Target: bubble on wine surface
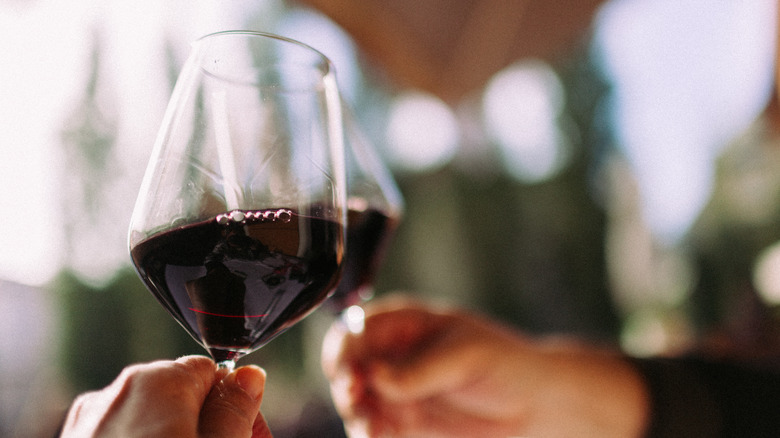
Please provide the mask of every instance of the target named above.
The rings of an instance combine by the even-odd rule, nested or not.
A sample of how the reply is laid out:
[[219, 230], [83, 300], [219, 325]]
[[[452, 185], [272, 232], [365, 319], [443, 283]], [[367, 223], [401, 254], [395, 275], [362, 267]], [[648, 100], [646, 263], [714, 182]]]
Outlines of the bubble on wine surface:
[[290, 209], [284, 209], [260, 211], [250, 211], [234, 210], [228, 213], [220, 214], [216, 216], [216, 222], [221, 225], [227, 225], [231, 223], [264, 222], [274, 222], [289, 223], [293, 218], [293, 213]]
[[284, 223], [289, 223], [292, 219], [292, 212], [289, 210], [285, 209], [281, 209], [276, 212], [276, 216], [278, 220], [282, 221]]

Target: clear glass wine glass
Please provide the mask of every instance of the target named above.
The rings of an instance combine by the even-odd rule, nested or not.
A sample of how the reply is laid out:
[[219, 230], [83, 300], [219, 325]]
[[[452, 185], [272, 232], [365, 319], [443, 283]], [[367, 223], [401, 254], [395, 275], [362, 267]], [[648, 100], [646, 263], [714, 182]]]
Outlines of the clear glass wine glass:
[[[326, 303], [326, 307], [335, 313], [340, 313], [371, 298], [374, 293], [373, 284], [386, 252], [404, 213], [404, 202], [400, 191], [391, 173], [384, 163], [375, 147], [363, 130], [352, 110], [345, 105], [342, 110], [345, 136], [345, 153], [347, 169], [347, 247], [342, 278], [336, 290]], [[360, 319], [360, 308], [357, 315], [346, 315]]]
[[335, 287], [339, 279], [344, 250], [346, 184], [342, 108], [332, 64], [323, 54], [305, 44], [275, 35], [244, 31], [227, 31], [208, 35], [194, 42], [190, 54], [177, 81], [139, 193], [129, 229], [129, 246], [133, 264], [146, 286], [175, 319], [224, 367], [232, 369], [237, 359], [257, 349], [313, 311]]

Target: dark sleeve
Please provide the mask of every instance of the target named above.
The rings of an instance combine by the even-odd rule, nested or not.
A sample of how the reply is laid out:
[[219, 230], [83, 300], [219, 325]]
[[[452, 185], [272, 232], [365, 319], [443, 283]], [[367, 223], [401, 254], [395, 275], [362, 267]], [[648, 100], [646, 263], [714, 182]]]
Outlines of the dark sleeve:
[[777, 370], [765, 369], [732, 363], [692, 358], [675, 359], [631, 359], [647, 382], [652, 402], [651, 422], [646, 438], [693, 437], [703, 438], [716, 437], [780, 437], [780, 374]]

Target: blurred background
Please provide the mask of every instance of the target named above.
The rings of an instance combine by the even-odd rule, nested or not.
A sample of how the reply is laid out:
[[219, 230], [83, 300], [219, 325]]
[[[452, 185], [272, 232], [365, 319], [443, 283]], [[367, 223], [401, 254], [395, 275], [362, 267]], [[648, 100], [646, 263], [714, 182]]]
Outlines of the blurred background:
[[[399, 290], [452, 301], [500, 319], [528, 333], [568, 333], [619, 346], [633, 355], [670, 355], [692, 349], [775, 362], [780, 348], [777, 313], [780, 294], [780, 121], [775, 98], [776, 1], [640, 0], [395, 0], [231, 0], [135, 0], [0, 0], [0, 187], [0, 437], [51, 437], [76, 393], [105, 386], [129, 363], [203, 352], [147, 292], [131, 267], [125, 234], [140, 181], [177, 74], [193, 39], [214, 31], [240, 28], [278, 33], [312, 44], [334, 60], [343, 94], [397, 180], [406, 201], [406, 214], [375, 287], [377, 295]], [[320, 311], [245, 360], [266, 367], [269, 377], [263, 408], [276, 437], [342, 437], [319, 366], [321, 335], [334, 316]]]

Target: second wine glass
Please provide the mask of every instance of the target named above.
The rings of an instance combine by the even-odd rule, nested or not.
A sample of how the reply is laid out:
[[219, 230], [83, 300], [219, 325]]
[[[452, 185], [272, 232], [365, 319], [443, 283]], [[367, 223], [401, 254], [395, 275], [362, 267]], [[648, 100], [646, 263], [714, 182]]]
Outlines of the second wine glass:
[[342, 279], [326, 306], [336, 314], [371, 298], [374, 293], [374, 282], [396, 230], [400, 223], [404, 213], [404, 202], [400, 191], [390, 171], [385, 165], [373, 143], [365, 133], [352, 110], [345, 105], [342, 110], [345, 136], [345, 151], [347, 175], [347, 208], [348, 212], [346, 244], [347, 248]]
[[339, 279], [344, 249], [346, 183], [344, 166], [342, 109], [331, 62], [323, 54], [304, 44], [277, 35], [240, 31], [214, 33], [196, 41], [174, 89], [134, 210], [129, 233], [130, 256], [142, 280], [161, 304], [221, 365], [232, 369], [237, 359], [267, 343], [316, 308], [335, 287]]

